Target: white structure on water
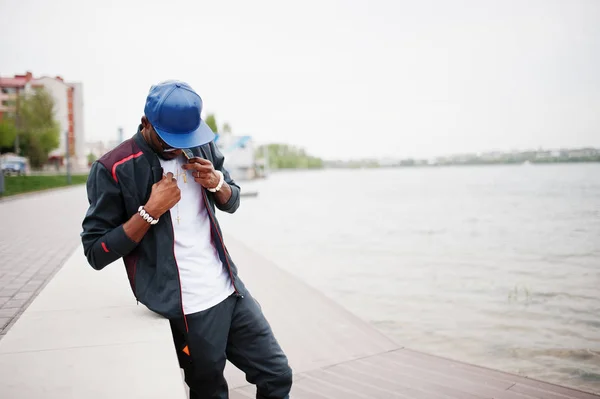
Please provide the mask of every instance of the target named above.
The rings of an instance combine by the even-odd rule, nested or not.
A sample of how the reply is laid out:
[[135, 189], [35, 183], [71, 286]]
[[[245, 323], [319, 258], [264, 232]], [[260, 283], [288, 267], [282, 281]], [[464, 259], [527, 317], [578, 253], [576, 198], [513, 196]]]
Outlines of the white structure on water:
[[227, 168], [233, 178], [239, 181], [253, 179], [257, 177], [257, 164], [255, 156], [255, 147], [254, 142], [251, 136], [238, 136], [228, 133], [224, 133], [217, 136], [216, 143], [219, 149], [224, 155], [226, 159]]

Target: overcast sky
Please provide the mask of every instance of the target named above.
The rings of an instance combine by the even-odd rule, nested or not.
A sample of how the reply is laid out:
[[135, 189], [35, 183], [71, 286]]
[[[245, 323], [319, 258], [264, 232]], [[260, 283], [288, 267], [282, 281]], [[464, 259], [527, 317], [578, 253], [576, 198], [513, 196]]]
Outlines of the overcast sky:
[[86, 139], [115, 139], [118, 126], [123, 126], [128, 136], [135, 132], [150, 84], [171, 78], [188, 81], [203, 97], [206, 112], [215, 112], [219, 122], [230, 122], [235, 133], [253, 135], [258, 142], [283, 142], [303, 146], [311, 153], [329, 158], [429, 156], [472, 151], [591, 145], [600, 147], [600, 1], [561, 0], [468, 1], [334, 0], [138, 1], [0, 0], [0, 74], [5, 77], [30, 70], [36, 75], [61, 75], [67, 80], [84, 82]]

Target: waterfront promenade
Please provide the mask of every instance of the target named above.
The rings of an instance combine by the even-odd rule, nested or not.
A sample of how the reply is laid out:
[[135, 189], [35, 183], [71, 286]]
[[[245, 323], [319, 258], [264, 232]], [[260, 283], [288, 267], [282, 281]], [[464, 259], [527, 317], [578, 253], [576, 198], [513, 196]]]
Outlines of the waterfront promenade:
[[87, 206], [85, 191], [83, 185], [69, 188], [37, 194], [9, 197], [0, 200], [0, 339], [46, 283], [71, 254], [79, 242], [78, 236], [81, 230], [81, 220]]
[[[177, 365], [167, 322], [136, 303], [128, 287], [122, 262], [117, 262], [101, 272], [94, 271], [87, 265], [79, 243], [80, 222], [86, 207], [84, 187], [75, 188], [0, 202], [0, 217], [2, 221], [1, 256], [3, 287], [6, 309], [18, 309], [6, 320], [5, 336], [0, 342], [0, 397], [4, 399], [55, 398], [185, 398], [183, 382]], [[319, 292], [295, 278], [245, 245], [226, 234], [227, 247], [239, 266], [241, 275], [263, 308], [288, 356], [296, 377], [292, 398], [319, 399], [325, 398], [508, 399], [593, 399], [599, 396], [473, 366], [413, 351], [391, 340]], [[247, 384], [242, 374], [228, 364], [226, 369], [232, 399], [254, 398], [254, 388]]]

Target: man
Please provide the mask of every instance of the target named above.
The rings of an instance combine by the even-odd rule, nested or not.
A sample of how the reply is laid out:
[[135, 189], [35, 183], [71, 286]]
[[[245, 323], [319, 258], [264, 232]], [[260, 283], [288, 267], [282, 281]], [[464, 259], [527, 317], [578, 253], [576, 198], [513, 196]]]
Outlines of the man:
[[89, 207], [83, 222], [82, 240], [86, 257], [93, 268], [98, 270], [123, 257], [132, 291], [137, 299], [153, 311], [169, 319], [180, 364], [184, 371], [191, 399], [228, 398], [228, 389], [223, 373], [227, 359], [244, 372], [248, 381], [257, 386], [257, 398], [288, 398], [292, 382], [292, 373], [287, 360], [260, 308], [238, 276], [237, 269], [226, 248], [215, 214], [215, 207], [225, 212], [233, 213], [239, 207], [240, 189], [224, 167], [224, 158], [213, 142], [214, 134], [201, 118], [202, 100], [188, 84], [177, 81], [168, 81], [152, 87], [147, 97], [144, 116], [136, 135], [105, 155], [92, 165], [87, 184]]

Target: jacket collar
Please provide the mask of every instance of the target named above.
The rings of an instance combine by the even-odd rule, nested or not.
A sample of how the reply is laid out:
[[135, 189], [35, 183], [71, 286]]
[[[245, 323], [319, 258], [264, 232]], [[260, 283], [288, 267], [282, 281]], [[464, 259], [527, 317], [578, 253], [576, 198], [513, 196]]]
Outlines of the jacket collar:
[[145, 140], [141, 133], [142, 125], [139, 125], [138, 130], [134, 137], [135, 142], [142, 151], [145, 158], [151, 166], [154, 183], [158, 182], [162, 179], [163, 171], [162, 167], [159, 160], [158, 156]]
[[139, 148], [143, 151], [145, 155], [150, 156], [156, 160], [159, 164], [158, 157], [154, 151], [146, 141], [141, 133], [142, 125], [139, 125], [137, 132], [134, 136], [134, 139]]

